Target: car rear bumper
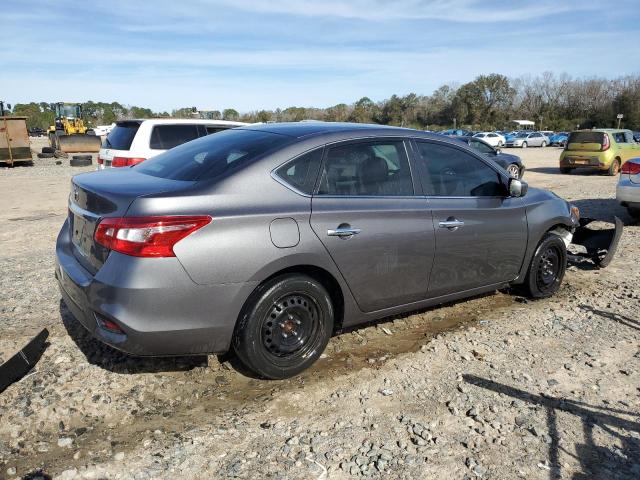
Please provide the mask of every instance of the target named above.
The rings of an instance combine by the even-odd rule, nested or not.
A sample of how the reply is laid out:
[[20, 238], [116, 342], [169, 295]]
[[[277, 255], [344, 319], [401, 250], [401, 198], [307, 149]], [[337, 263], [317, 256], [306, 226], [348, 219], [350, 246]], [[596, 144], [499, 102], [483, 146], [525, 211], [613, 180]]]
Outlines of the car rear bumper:
[[[96, 339], [126, 353], [142, 356], [158, 356], [221, 353], [228, 351], [236, 321], [246, 298], [255, 287], [254, 282], [213, 285], [198, 285], [191, 280], [177, 258], [138, 258], [111, 252], [102, 268], [93, 276], [81, 266], [73, 254], [68, 232], [68, 225], [66, 222], [57, 238], [55, 274], [64, 302], [73, 315]], [[105, 329], [99, 322], [105, 319], [115, 322], [121, 330], [121, 334]]]
[[627, 178], [621, 177], [616, 189], [616, 197], [617, 201], [625, 206], [629, 206], [635, 208], [640, 206], [640, 184], [631, 182], [626, 174]]
[[609, 164], [597, 156], [575, 154], [577, 155], [570, 155], [562, 156], [560, 160], [560, 167], [565, 168], [587, 168], [605, 170], [609, 168]]

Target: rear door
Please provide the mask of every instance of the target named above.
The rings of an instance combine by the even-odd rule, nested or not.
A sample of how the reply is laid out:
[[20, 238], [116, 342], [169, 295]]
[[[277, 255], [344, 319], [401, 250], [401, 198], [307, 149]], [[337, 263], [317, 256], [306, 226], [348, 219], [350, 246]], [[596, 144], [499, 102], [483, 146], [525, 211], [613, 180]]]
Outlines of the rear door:
[[527, 225], [524, 203], [521, 198], [510, 198], [506, 196], [506, 178], [495, 169], [476, 156], [455, 146], [434, 141], [416, 140], [415, 146], [419, 173], [433, 218], [436, 242], [436, 254], [430, 279], [429, 296], [435, 297], [513, 280], [518, 274], [523, 260], [528, 238]]
[[432, 219], [424, 198], [417, 196], [408, 160], [407, 143], [401, 139], [393, 138], [337, 143], [326, 147], [318, 189], [312, 200], [311, 226], [327, 250], [345, 279], [360, 309], [369, 312], [417, 301], [426, 297], [430, 272], [434, 254], [434, 232]]

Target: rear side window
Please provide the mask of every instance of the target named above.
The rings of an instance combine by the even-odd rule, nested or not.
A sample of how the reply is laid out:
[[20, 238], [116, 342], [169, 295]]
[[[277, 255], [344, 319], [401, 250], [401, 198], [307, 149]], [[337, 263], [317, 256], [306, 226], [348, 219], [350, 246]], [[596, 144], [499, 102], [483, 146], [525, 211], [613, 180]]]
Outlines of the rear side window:
[[421, 178], [426, 195], [431, 196], [460, 197], [504, 196], [505, 192], [500, 176], [496, 171], [480, 160], [469, 154], [457, 148], [439, 143], [417, 142], [423, 174]]
[[290, 186], [305, 194], [311, 195], [313, 191], [322, 159], [323, 148], [320, 148], [302, 155], [280, 167], [275, 172], [277, 176]]
[[293, 141], [292, 137], [261, 131], [234, 129], [230, 129], [213, 135], [209, 135], [176, 147], [153, 158], [137, 165], [133, 168], [142, 173], [158, 177], [176, 180], [191, 181], [214, 179], [229, 173], [249, 164], [259, 157], [275, 151]]
[[319, 194], [334, 195], [375, 196], [411, 196], [414, 192], [410, 169], [403, 141], [388, 141], [362, 142], [329, 147], [324, 163], [320, 181]]
[[118, 122], [103, 142], [103, 148], [109, 148], [119, 150], [129, 150], [136, 134], [140, 126], [140, 122]]
[[150, 149], [161, 149], [165, 150], [173, 148], [177, 146], [195, 139], [201, 136], [198, 125], [180, 124], [174, 125], [157, 125], [153, 127], [150, 139]]
[[627, 140], [624, 132], [617, 132], [613, 134], [616, 143], [627, 143]]

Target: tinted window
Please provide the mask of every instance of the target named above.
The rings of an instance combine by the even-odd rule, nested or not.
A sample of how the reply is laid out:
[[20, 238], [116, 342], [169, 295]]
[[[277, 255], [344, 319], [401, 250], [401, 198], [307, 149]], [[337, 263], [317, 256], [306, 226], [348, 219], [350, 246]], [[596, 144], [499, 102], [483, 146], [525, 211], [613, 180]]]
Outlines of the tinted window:
[[613, 134], [614, 140], [615, 138], [616, 143], [626, 143], [627, 140], [626, 140], [624, 132], [616, 132]]
[[490, 153], [494, 153], [494, 149], [492, 147], [481, 141], [475, 140], [471, 140], [469, 143], [472, 149], [484, 154]]
[[577, 131], [570, 134], [568, 139], [568, 143], [593, 143], [602, 144], [603, 140], [603, 133], [595, 131]]
[[197, 125], [179, 124], [175, 125], [157, 125], [153, 127], [150, 139], [150, 148], [155, 149], [170, 149], [199, 137], [199, 130]]
[[110, 148], [120, 150], [129, 150], [133, 140], [140, 126], [140, 122], [118, 122], [106, 138], [103, 144], [103, 148]]
[[228, 129], [230, 127], [218, 126], [206, 126], [206, 133], [207, 135], [220, 132]]
[[277, 175], [288, 184], [305, 194], [312, 194], [314, 189], [322, 157], [323, 148], [320, 148], [302, 155], [275, 170]]
[[501, 196], [505, 195], [505, 189], [497, 172], [483, 162], [471, 155], [461, 150], [451, 146], [441, 144], [422, 142], [417, 142], [424, 174], [422, 178], [423, 185], [426, 195], [435, 196]]
[[235, 170], [250, 163], [262, 155], [273, 151], [292, 141], [291, 137], [267, 132], [247, 130], [229, 129], [229, 130], [204, 137], [182, 145], [161, 154], [134, 167], [139, 172], [163, 178], [191, 181], [215, 178]]
[[329, 148], [325, 160], [320, 181], [319, 194], [338, 195], [388, 196], [396, 196], [413, 195], [413, 188], [409, 166], [403, 142], [399, 141], [381, 141], [341, 145]]

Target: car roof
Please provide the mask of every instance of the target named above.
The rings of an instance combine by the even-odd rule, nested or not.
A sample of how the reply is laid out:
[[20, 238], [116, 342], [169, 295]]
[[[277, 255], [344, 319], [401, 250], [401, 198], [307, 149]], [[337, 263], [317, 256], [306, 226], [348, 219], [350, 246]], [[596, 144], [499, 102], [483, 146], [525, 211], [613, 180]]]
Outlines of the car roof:
[[207, 125], [240, 126], [250, 125], [245, 122], [241, 122], [222, 120], [192, 119], [162, 118], [156, 119], [130, 119], [117, 121], [116, 124], [130, 122], [145, 123], [154, 125], [173, 124], [202, 124]]
[[338, 122], [306, 121], [308, 122], [290, 122], [258, 124], [247, 125], [242, 128], [247, 129], [267, 132], [290, 136], [296, 138], [300, 138], [315, 135], [335, 133], [343, 133], [366, 132], [379, 134], [387, 132], [391, 134], [398, 134], [404, 132], [409, 135], [413, 135], [417, 133], [427, 133], [418, 130], [384, 125]]

